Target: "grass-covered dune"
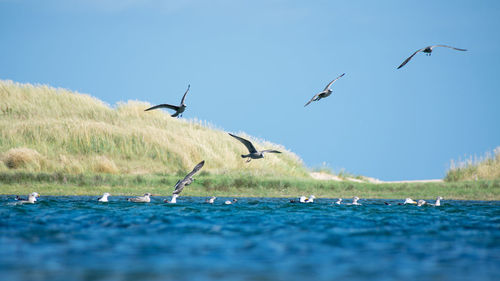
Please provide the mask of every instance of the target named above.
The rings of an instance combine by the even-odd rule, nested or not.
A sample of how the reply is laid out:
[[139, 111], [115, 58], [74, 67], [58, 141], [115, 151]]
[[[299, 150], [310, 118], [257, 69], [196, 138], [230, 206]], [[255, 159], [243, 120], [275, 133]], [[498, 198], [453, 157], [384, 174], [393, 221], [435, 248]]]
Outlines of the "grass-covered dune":
[[43, 195], [94, 195], [110, 192], [114, 195], [132, 195], [147, 192], [165, 196], [171, 194], [175, 182], [181, 178], [203, 159], [207, 162], [193, 184], [183, 192], [182, 196], [247, 196], [292, 197], [314, 194], [318, 197], [403, 198], [407, 197], [432, 199], [439, 195], [447, 199], [500, 200], [499, 152], [480, 165], [464, 165], [449, 171], [445, 182], [435, 183], [384, 183], [354, 182], [348, 177], [343, 181], [313, 179], [299, 157], [281, 146], [237, 132], [252, 141], [259, 148], [270, 148], [280, 150], [283, 154], [266, 154], [266, 159], [246, 162], [239, 156], [246, 151], [245, 147], [222, 130], [218, 129], [203, 121], [172, 118], [168, 113], [160, 110], [143, 112], [151, 105], [145, 102], [131, 101], [110, 106], [91, 96], [42, 85], [22, 84], [0, 80], [0, 194], [26, 194], [36, 191]]
[[211, 174], [238, 173], [242, 171], [256, 175], [307, 177], [307, 170], [299, 157], [279, 145], [245, 136], [252, 140], [258, 148], [272, 148], [285, 152], [282, 154], [267, 154], [264, 161], [253, 161], [248, 164], [239, 156], [247, 151], [244, 146], [225, 132], [210, 125], [203, 121], [172, 118], [162, 110], [143, 112], [150, 104], [137, 101], [130, 101], [111, 106], [91, 96], [43, 85], [20, 84], [9, 81], [0, 81], [0, 171], [20, 171], [74, 174], [99, 173], [118, 174], [181, 174], [192, 169], [201, 159], [206, 161], [203, 171]]
[[474, 157], [475, 158], [469, 157], [468, 159], [460, 161], [452, 161], [450, 169], [448, 170], [444, 180], [448, 182], [467, 181], [472, 181], [484, 179], [489, 180], [496, 179], [500, 179], [500, 147], [498, 147], [491, 153], [487, 153], [483, 156], [478, 158]]

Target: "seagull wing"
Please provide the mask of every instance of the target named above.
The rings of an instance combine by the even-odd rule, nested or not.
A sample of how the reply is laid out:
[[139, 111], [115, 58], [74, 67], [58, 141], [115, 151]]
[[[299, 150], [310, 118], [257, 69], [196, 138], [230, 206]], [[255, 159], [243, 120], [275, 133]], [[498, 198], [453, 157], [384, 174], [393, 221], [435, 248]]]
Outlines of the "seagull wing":
[[229, 135], [235, 138], [245, 145], [250, 153], [254, 153], [257, 152], [257, 151], [251, 142], [243, 138], [234, 135], [230, 133], [229, 134]]
[[177, 111], [179, 110], [179, 107], [177, 106], [172, 105], [168, 104], [159, 104], [161, 105], [157, 105], [149, 108], [144, 111], [148, 111], [160, 108], [167, 108]]
[[328, 89], [334, 82], [346, 74], [344, 73], [342, 74], [333, 80], [325, 87], [324, 91]]
[[188, 94], [190, 87], [190, 85], [188, 85], [188, 87], [185, 93], [182, 98], [181, 103], [181, 105], [184, 104], [185, 99], [187, 94]]
[[453, 47], [452, 46], [444, 45], [434, 45], [430, 47], [432, 48], [431, 49], [435, 47], [444, 47], [449, 48], [460, 51], [467, 51], [466, 49], [462, 49]]
[[175, 186], [173, 194], [180, 194], [184, 187], [191, 177], [201, 169], [204, 165], [205, 161], [203, 160], [195, 166], [193, 170], [181, 180], [178, 181]]
[[192, 177], [192, 176], [200, 170], [204, 165], [205, 161], [204, 160], [202, 161], [196, 165], [192, 171], [185, 177], [185, 179], [188, 178]]
[[186, 178], [182, 180], [178, 180], [178, 181], [174, 187], [174, 189], [173, 194], [180, 194], [182, 191], [185, 185], [185, 180]]
[[304, 106], [304, 107], [308, 105], [312, 102], [318, 98], [318, 96], [323, 92], [321, 92], [317, 94], [312, 97], [311, 100], [308, 101]]
[[274, 150], [264, 150], [260, 152], [264, 153], [282, 153], [280, 151]]
[[413, 57], [414, 56], [419, 52], [420, 52], [426, 48], [422, 48], [416, 51], [401, 64], [397, 69], [399, 69], [409, 62]]

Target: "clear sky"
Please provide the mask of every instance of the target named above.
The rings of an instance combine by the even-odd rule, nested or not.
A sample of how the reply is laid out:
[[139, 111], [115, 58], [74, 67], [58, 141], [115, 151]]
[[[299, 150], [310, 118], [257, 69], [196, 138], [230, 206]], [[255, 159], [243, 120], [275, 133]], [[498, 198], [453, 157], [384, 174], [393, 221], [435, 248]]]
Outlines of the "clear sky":
[[[90, 94], [112, 105], [119, 101], [138, 100], [156, 103], [178, 103], [188, 84], [191, 88], [184, 117], [202, 119], [231, 132], [241, 131], [283, 145], [300, 156], [309, 167], [318, 167], [325, 163], [336, 172], [343, 168], [348, 172], [389, 180], [442, 178], [451, 160], [470, 155], [480, 155], [500, 145], [500, 1], [355, 1], [215, 0], [211, 1], [99, 0], [26, 0], [0, 0], [0, 79], [52, 85]], [[401, 70], [395, 68], [415, 50], [433, 44], [446, 44], [469, 50], [465, 53], [440, 47], [429, 57], [419, 54]], [[344, 72], [345, 76], [334, 84], [332, 96], [303, 108], [304, 104], [331, 80]]]

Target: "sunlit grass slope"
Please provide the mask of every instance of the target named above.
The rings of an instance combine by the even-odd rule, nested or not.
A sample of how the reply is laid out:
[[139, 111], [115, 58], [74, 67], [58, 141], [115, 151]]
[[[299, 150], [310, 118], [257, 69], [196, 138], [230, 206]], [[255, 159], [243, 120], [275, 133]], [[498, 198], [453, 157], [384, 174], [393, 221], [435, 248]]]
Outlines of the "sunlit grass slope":
[[493, 152], [493, 154], [489, 153], [482, 157], [478, 158], [474, 158], [470, 157], [465, 160], [456, 162], [452, 160], [450, 169], [449, 169], [445, 178], [445, 181], [459, 181], [476, 180], [485, 179], [489, 180], [494, 179], [500, 179], [500, 147], [497, 147]]
[[172, 118], [162, 110], [143, 112], [150, 104], [137, 101], [130, 101], [111, 107], [99, 100], [88, 95], [42, 85], [22, 84], [0, 80], [0, 171], [58, 172], [70, 174], [97, 173], [132, 174], [181, 174], [192, 169], [201, 160], [207, 161], [202, 171], [213, 174], [234, 173], [248, 173], [254, 175], [261, 175], [307, 177], [307, 171], [300, 159], [282, 146], [243, 135], [251, 139], [258, 148], [269, 148], [281, 150], [284, 154], [266, 154], [265, 159], [247, 163], [239, 156], [247, 151], [243, 145], [223, 131], [203, 121]]

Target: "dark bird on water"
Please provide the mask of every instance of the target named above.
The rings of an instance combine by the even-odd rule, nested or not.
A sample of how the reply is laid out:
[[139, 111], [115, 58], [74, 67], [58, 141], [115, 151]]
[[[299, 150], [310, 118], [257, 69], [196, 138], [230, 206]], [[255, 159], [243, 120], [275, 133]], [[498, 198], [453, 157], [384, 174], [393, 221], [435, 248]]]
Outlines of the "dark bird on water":
[[175, 112], [175, 113], [170, 116], [173, 117], [182, 117], [182, 113], [185, 111], [186, 105], [184, 102], [187, 94], [188, 94], [190, 87], [190, 85], [188, 85], [188, 87], [185, 93], [182, 98], [180, 105], [178, 106], [167, 104], [162, 104], [151, 107], [145, 110], [146, 111], [148, 111], [160, 108], [168, 108], [176, 111]]
[[170, 203], [176, 203], [176, 199], [182, 191], [184, 187], [189, 185], [194, 181], [193, 176], [196, 173], [203, 167], [205, 161], [203, 160], [195, 166], [193, 170], [182, 179], [177, 182], [174, 188], [171, 201], [165, 200], [165, 202]]
[[449, 48], [460, 51], [468, 51], [465, 49], [455, 48], [455, 47], [444, 45], [431, 45], [433, 46], [428, 46], [423, 48], [416, 51], [401, 64], [397, 69], [399, 69], [408, 63], [417, 53], [421, 52], [426, 53], [426, 55], [430, 56], [434, 48], [439, 47], [444, 47]]
[[281, 153], [280, 151], [274, 150], [264, 150], [260, 151], [256, 150], [256, 149], [251, 142], [245, 139], [238, 136], [232, 135], [234, 134], [229, 133], [229, 135], [235, 138], [245, 145], [249, 152], [249, 154], [245, 155], [241, 155], [242, 158], [250, 158], [246, 161], [247, 163], [251, 161], [251, 159], [257, 159], [264, 158], [264, 153]]
[[333, 83], [340, 78], [346, 74], [344, 73], [338, 77], [330, 82], [325, 88], [323, 91], [313, 96], [312, 99], [305, 104], [304, 107], [308, 105], [312, 102], [314, 101], [318, 101], [323, 98], [325, 98], [331, 95], [332, 91], [330, 88]]

